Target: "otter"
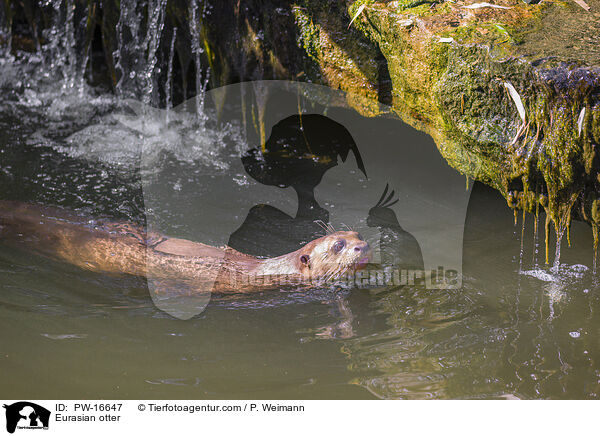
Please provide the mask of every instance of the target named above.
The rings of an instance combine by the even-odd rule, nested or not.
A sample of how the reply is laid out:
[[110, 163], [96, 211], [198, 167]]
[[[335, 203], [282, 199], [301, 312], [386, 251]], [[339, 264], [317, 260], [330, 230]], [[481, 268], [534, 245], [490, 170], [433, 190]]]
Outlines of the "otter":
[[296, 251], [274, 258], [260, 258], [242, 253], [228, 246], [216, 247], [188, 240], [169, 237], [156, 232], [146, 232], [143, 227], [131, 223], [106, 221], [91, 218], [64, 209], [10, 201], [0, 201], [0, 241], [5, 243], [14, 242], [25, 245], [37, 253], [67, 262], [84, 269], [110, 274], [124, 274], [147, 277], [167, 284], [160, 288], [167, 292], [179, 292], [173, 290], [182, 288], [175, 283], [185, 283], [186, 292], [220, 292], [224, 293], [260, 291], [284, 285], [321, 285], [329, 281], [334, 281], [367, 266], [371, 253], [369, 245], [355, 231], [336, 231], [311, 241]]

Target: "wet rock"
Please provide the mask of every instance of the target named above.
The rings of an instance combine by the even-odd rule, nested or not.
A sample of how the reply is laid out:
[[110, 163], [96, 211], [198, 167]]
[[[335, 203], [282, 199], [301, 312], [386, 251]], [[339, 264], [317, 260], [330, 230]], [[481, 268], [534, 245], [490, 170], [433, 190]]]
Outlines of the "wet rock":
[[[566, 210], [578, 211], [576, 216], [591, 221], [591, 203], [584, 198], [598, 198], [600, 162], [595, 152], [600, 139], [600, 0], [586, 0], [589, 12], [578, 3], [525, 2], [521, 0], [496, 0], [492, 2], [413, 0], [380, 1], [366, 0], [299, 0], [294, 3], [222, 0], [207, 2], [206, 12], [200, 18], [204, 63], [211, 68], [211, 87], [244, 80], [283, 79], [320, 83], [349, 92], [348, 102], [364, 115], [380, 115], [383, 103], [391, 108], [390, 114], [432, 135], [442, 155], [458, 171], [498, 189], [512, 205], [532, 211], [540, 200], [556, 223]], [[171, 35], [174, 27], [179, 28], [176, 49], [179, 63], [174, 69], [179, 99], [189, 98], [193, 83], [187, 0], [168, 2], [164, 35]], [[76, 4], [94, 11], [101, 43], [112, 84], [118, 80], [113, 57], [117, 40], [115, 29], [119, 16], [117, 1], [78, 0]], [[44, 25], [44, 16], [30, 0], [21, 3], [9, 2], [14, 30], [37, 26], [35, 31], [22, 31], [22, 37], [34, 42]], [[509, 195], [514, 180], [524, 181], [517, 189], [525, 193], [518, 198]], [[170, 44], [161, 44], [161, 51]]]

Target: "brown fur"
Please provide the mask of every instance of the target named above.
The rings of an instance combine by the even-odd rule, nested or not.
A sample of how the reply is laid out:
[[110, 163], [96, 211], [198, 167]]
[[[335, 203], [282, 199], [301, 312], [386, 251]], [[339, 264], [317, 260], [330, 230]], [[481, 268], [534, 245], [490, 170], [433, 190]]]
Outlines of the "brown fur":
[[[360, 239], [356, 232], [334, 232], [310, 242], [295, 252], [269, 259], [261, 259], [241, 253], [229, 247], [216, 248], [208, 245], [183, 239], [171, 238], [155, 233], [147, 233], [140, 227], [127, 223], [103, 222], [61, 209], [14, 202], [0, 201], [0, 241], [17, 243], [39, 253], [56, 258], [89, 270], [112, 274], [127, 274], [147, 277], [162, 284], [159, 289], [170, 292], [184, 282], [186, 292], [248, 292], [272, 288], [283, 285], [307, 285], [337, 278], [362, 266], [371, 253], [368, 244]], [[332, 246], [339, 240], [344, 240], [344, 249], [336, 253]]]

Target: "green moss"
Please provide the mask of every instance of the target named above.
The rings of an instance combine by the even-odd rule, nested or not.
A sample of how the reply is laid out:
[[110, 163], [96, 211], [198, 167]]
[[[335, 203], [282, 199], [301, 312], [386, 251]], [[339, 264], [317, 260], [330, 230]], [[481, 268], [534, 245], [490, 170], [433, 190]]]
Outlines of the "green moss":
[[[586, 53], [574, 56], [575, 50], [562, 43], [570, 35], [577, 35], [595, 25], [593, 14], [573, 13], [568, 3], [552, 2], [528, 5], [519, 0], [504, 0], [510, 10], [486, 9], [465, 11], [459, 4], [435, 0], [357, 1], [296, 0], [291, 6], [282, 6], [281, 2], [247, 1], [242, 8], [234, 1], [214, 2], [209, 16], [202, 25], [202, 39], [214, 86], [245, 79], [303, 79], [347, 91], [350, 104], [365, 115], [379, 115], [380, 102], [390, 105], [397, 116], [433, 137], [442, 155], [452, 166], [472, 179], [480, 180], [498, 189], [505, 197], [509, 206], [533, 212], [544, 206], [558, 230], [566, 228], [573, 210], [594, 225], [599, 224], [600, 161], [594, 149], [600, 142], [600, 69], [597, 56], [598, 35], [590, 35]], [[116, 77], [112, 55], [116, 47], [115, 29], [118, 19], [118, 0], [102, 1], [101, 28], [109, 74], [114, 84]], [[171, 27], [187, 28], [189, 0], [168, 0], [167, 21]], [[182, 72], [188, 72], [191, 60], [189, 41], [178, 37], [177, 52]], [[505, 83], [513, 85], [525, 106], [526, 118], [523, 123]], [[584, 106], [585, 112], [580, 133], [577, 121]], [[452, 43], [440, 42], [441, 37], [452, 38]], [[349, 21], [365, 6], [350, 27]], [[87, 26], [93, 28], [93, 16]], [[185, 88], [187, 74], [182, 74]]]
[[[409, 1], [371, 5], [357, 27], [379, 46], [387, 61], [393, 88], [393, 105], [399, 115], [413, 125], [426, 131], [434, 137], [442, 154], [451, 165], [468, 176], [494, 186], [504, 194], [510, 207], [519, 208], [532, 212], [541, 204], [548, 212], [558, 231], [568, 225], [573, 207], [582, 192], [599, 187], [592, 139], [599, 143], [600, 125], [598, 110], [589, 110], [584, 121], [584, 132], [579, 136], [577, 119], [583, 105], [590, 106], [589, 95], [596, 84], [589, 82], [574, 83], [558, 91], [554, 88], [554, 81], [569, 81], [570, 70], [552, 64], [549, 68], [558, 68], [554, 77], [525, 59], [516, 58], [527, 34], [539, 30], [539, 23], [546, 6], [537, 8], [525, 5], [517, 5], [525, 19], [519, 21], [513, 13], [506, 22], [473, 20], [470, 24], [454, 27], [441, 27], [428, 36], [410, 26], [397, 24], [422, 14]], [[519, 117], [514, 102], [506, 90], [505, 83], [511, 83], [520, 95], [527, 112], [525, 124]], [[448, 9], [437, 11], [428, 8], [428, 17], [448, 13]], [[439, 37], [453, 37], [454, 43], [438, 43]]]
[[319, 40], [320, 30], [318, 26], [314, 24], [310, 16], [304, 8], [298, 7], [294, 7], [293, 10], [297, 25], [300, 32], [300, 37], [299, 42], [307, 54], [316, 61], [319, 61]]
[[[345, 11], [339, 10], [315, 0], [300, 1], [292, 8], [299, 34], [299, 43], [309, 57], [315, 61], [319, 68], [319, 81], [335, 88], [347, 91], [352, 104], [362, 113], [368, 115], [375, 115], [379, 113], [378, 95], [379, 71], [378, 50], [358, 31], [352, 27], [348, 27], [351, 18], [345, 15]], [[360, 4], [353, 4], [354, 10], [358, 11]], [[355, 23], [360, 22], [358, 17]]]

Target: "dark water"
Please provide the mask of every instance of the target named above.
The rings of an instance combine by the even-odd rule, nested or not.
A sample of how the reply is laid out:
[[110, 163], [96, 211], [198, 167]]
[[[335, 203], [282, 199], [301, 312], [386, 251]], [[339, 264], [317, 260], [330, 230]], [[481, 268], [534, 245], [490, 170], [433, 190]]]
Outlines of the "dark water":
[[[253, 134], [243, 135], [241, 118], [222, 124], [204, 123], [192, 142], [180, 141], [188, 127], [186, 117], [170, 113], [170, 128], [164, 129], [153, 117], [115, 109], [119, 102], [90, 90], [75, 95], [47, 84], [20, 86], [5, 83], [0, 108], [0, 198], [56, 205], [148, 225], [175, 236], [216, 244], [227, 243], [259, 255], [274, 255], [314, 236], [314, 217], [359, 230], [375, 246], [402, 227], [404, 240], [391, 251], [381, 250], [381, 258], [401, 257], [417, 239], [426, 268], [439, 261], [462, 270], [462, 285], [454, 289], [429, 289], [423, 285], [313, 290], [309, 292], [285, 289], [247, 295], [213, 295], [206, 308], [187, 322], [155, 307], [144, 279], [96, 274], [13, 247], [0, 245], [0, 372], [0, 390], [6, 398], [296, 398], [308, 399], [393, 398], [596, 398], [599, 388], [598, 295], [597, 276], [592, 273], [591, 229], [581, 222], [572, 223], [569, 247], [562, 241], [558, 268], [544, 265], [543, 214], [535, 237], [533, 215], [515, 217], [499, 194], [480, 184], [469, 184], [444, 163], [430, 138], [395, 120], [365, 118], [341, 107], [327, 107], [288, 95], [292, 105], [345, 125], [358, 151], [331, 143], [283, 171], [262, 173], [268, 165], [259, 161], [253, 169], [240, 158], [260, 145], [260, 127], [247, 118]], [[270, 100], [264, 135], [272, 135], [274, 124], [291, 115], [284, 103]], [[377, 203], [386, 185], [394, 190], [395, 205]], [[150, 136], [134, 127], [143, 118], [157, 131]], [[114, 120], [114, 113], [128, 113], [131, 118], [124, 124]], [[335, 133], [336, 127], [328, 121], [317, 130]], [[556, 242], [550, 237], [551, 261]]]

